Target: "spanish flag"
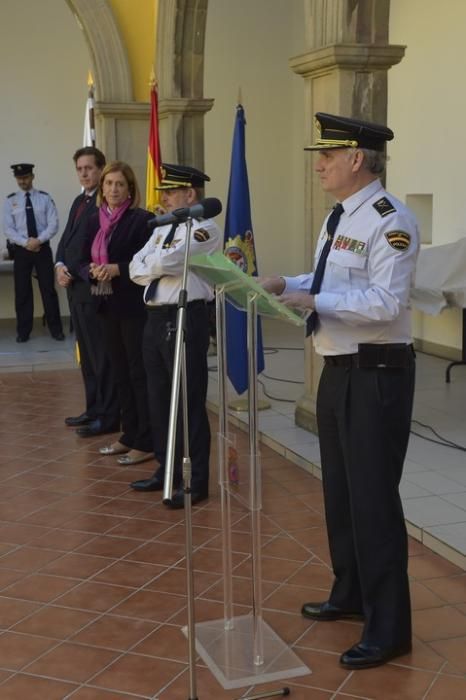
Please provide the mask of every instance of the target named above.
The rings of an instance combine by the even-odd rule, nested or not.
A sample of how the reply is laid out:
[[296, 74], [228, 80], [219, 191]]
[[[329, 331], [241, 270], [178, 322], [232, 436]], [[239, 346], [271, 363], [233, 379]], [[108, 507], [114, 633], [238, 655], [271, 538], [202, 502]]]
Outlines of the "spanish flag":
[[151, 102], [150, 125], [146, 179], [146, 209], [152, 212], [156, 213], [160, 205], [160, 192], [155, 188], [159, 187], [161, 180], [161, 155], [158, 125], [158, 102], [157, 85], [155, 81], [155, 77], [151, 77]]

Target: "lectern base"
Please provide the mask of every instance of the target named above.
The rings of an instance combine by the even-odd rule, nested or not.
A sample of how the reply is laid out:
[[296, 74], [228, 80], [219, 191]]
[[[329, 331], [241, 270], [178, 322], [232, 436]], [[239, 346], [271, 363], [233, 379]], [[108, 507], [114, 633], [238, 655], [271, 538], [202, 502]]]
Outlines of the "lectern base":
[[[226, 689], [231, 689], [305, 675], [312, 672], [278, 636], [266, 622], [262, 621], [261, 625], [263, 642], [263, 664], [254, 665], [253, 632], [253, 618], [249, 615], [233, 618], [233, 629], [224, 630], [224, 620], [209, 621], [196, 624], [196, 650], [220, 684]], [[187, 636], [187, 627], [182, 631]]]

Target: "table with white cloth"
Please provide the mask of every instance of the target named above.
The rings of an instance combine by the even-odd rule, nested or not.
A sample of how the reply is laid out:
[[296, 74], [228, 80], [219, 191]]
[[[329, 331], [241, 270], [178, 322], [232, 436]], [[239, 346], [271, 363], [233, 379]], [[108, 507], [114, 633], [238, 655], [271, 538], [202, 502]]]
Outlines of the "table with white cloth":
[[446, 371], [446, 382], [450, 383], [450, 371], [453, 366], [466, 365], [466, 237], [452, 243], [422, 249], [419, 254], [416, 271], [415, 281], [411, 296], [411, 301], [416, 308], [430, 315], [437, 315], [444, 309], [448, 307], [462, 308], [462, 343], [461, 360], [449, 364]]

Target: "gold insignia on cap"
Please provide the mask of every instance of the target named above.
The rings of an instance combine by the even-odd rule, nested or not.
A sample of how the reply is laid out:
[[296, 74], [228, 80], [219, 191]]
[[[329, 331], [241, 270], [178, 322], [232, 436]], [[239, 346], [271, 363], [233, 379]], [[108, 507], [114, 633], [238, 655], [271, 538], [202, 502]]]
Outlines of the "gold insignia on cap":
[[194, 235], [194, 239], [199, 242], [205, 242], [210, 239], [210, 235], [207, 230], [206, 230], [202, 228], [197, 228], [199, 229], [196, 229], [193, 235]]
[[163, 167], [161, 167], [160, 170], [162, 180], [165, 180], [166, 178], [166, 169]]
[[396, 250], [403, 251], [409, 248], [411, 240], [411, 237], [409, 233], [401, 231], [393, 231], [385, 233], [385, 236], [390, 246]]

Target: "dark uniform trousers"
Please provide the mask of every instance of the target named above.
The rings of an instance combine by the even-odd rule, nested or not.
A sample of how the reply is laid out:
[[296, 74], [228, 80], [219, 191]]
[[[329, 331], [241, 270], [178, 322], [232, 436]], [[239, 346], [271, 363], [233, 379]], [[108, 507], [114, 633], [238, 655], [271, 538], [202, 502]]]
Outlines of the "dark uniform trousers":
[[408, 561], [407, 536], [399, 491], [399, 485], [409, 437], [414, 389], [414, 357], [410, 357], [407, 368], [365, 368], [325, 365], [318, 388], [317, 411], [327, 528], [335, 580], [329, 600], [334, 605], [346, 610], [363, 612], [366, 620], [361, 641], [387, 648], [395, 648], [411, 641], [410, 601], [407, 568]]
[[15, 245], [14, 256], [14, 272], [15, 306], [17, 321], [17, 335], [24, 337], [30, 336], [33, 325], [33, 290], [31, 277], [34, 270], [36, 271], [46, 319], [49, 330], [52, 335], [62, 334], [62, 327], [57, 293], [55, 289], [54, 267], [50, 244], [47, 242], [42, 244], [38, 252], [32, 252], [19, 245]]
[[114, 372], [120, 406], [122, 434], [118, 441], [128, 447], [147, 452], [153, 452], [152, 438], [147, 398], [147, 384], [142, 355], [142, 340], [145, 323], [145, 315], [136, 314], [131, 318], [122, 318], [99, 312], [98, 317], [102, 327], [105, 348]]
[[[192, 466], [192, 480], [191, 485], [193, 491], [207, 491], [209, 478], [210, 430], [206, 407], [208, 376], [207, 353], [209, 345], [209, 323], [207, 307], [204, 301], [199, 300], [188, 303], [186, 329], [186, 356], [188, 408], [189, 450]], [[155, 454], [163, 470], [165, 466], [168, 433], [169, 415], [176, 335], [176, 321], [177, 309], [176, 305], [149, 307], [143, 342], [143, 352], [148, 384], [148, 394]], [[181, 483], [182, 478], [183, 439], [182, 420], [182, 406], [180, 398], [175, 453], [175, 484]]]
[[76, 282], [75, 282], [69, 295], [69, 305], [74, 330], [79, 349], [81, 371], [85, 388], [86, 408], [86, 414], [92, 419], [100, 419], [104, 429], [113, 427], [120, 422], [120, 412], [114, 375], [105, 350], [102, 329], [96, 312], [94, 300], [89, 296], [89, 301], [76, 300], [78, 295], [72, 293]]

